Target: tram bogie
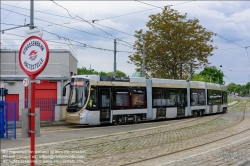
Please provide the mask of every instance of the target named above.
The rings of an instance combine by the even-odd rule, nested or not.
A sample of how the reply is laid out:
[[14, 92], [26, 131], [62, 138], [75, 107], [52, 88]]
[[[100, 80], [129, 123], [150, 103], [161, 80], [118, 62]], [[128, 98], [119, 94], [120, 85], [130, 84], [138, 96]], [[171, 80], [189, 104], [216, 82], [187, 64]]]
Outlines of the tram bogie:
[[143, 120], [143, 115], [131, 114], [133, 115], [117, 115], [112, 118], [114, 119], [113, 122], [115, 124], [123, 124], [136, 123], [134, 124], [138, 123]]

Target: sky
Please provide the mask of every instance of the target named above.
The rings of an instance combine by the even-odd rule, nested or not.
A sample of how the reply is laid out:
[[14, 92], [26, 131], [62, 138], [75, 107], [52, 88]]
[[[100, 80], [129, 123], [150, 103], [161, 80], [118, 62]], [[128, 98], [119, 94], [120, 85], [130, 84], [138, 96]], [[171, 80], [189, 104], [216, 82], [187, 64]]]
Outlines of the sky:
[[[213, 56], [208, 58], [211, 66], [214, 66], [223, 71], [225, 84], [228, 84], [232, 82], [243, 85], [250, 81], [250, 3], [247, 1], [56, 1], [34, 1], [34, 25], [38, 28], [43, 28], [43, 38], [48, 44], [50, 49], [68, 49], [78, 58], [78, 68], [84, 67], [93, 69], [99, 71], [110, 72], [114, 70], [114, 37], [117, 42], [117, 47], [116, 61], [117, 65], [116, 69], [121, 71], [130, 76], [135, 72], [136, 65], [127, 63], [129, 60], [128, 56], [133, 54], [134, 50], [130, 47], [137, 39], [133, 36], [136, 30], [147, 30], [146, 24], [149, 20], [149, 15], [160, 13], [164, 7], [171, 5], [170, 8], [176, 10], [182, 14], [187, 13], [187, 18], [192, 19], [197, 18], [202, 26], [208, 30], [217, 34], [213, 39], [213, 45], [219, 48], [213, 51]], [[30, 24], [30, 1], [1, 1], [1, 30], [6, 30], [1, 36], [1, 49], [19, 49], [25, 39], [24, 34], [30, 27], [23, 27], [7, 30], [22, 25]], [[94, 24], [91, 24], [94, 19]], [[195, 71], [198, 72], [203, 69]]]

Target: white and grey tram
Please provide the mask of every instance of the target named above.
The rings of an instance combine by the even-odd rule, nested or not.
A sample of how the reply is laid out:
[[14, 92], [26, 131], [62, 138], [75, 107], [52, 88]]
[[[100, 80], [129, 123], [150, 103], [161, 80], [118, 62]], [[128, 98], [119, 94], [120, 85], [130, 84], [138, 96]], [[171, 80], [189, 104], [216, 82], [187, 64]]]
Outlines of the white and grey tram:
[[207, 115], [205, 114], [223, 113], [227, 111], [227, 88], [223, 85], [201, 82], [181, 80], [160, 79], [156, 78], [128, 77], [119, 77], [91, 75], [78, 75], [72, 77], [70, 82], [64, 86], [63, 95], [66, 95], [66, 87], [70, 84], [69, 98], [66, 115], [66, 122], [77, 124], [98, 125], [96, 124], [114, 123], [118, 124], [129, 123], [136, 123], [143, 120], [154, 120], [166, 118], [166, 119], [173, 118], [194, 116], [192, 117]]

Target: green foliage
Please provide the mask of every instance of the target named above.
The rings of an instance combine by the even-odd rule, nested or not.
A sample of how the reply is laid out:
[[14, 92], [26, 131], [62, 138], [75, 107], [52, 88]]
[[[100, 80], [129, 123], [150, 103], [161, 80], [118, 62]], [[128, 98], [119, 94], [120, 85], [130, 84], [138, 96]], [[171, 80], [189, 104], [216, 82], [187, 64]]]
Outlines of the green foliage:
[[[83, 68], [78, 68], [77, 70], [77, 74], [80, 75], [94, 75], [109, 76], [113, 76], [113, 72], [107, 72], [107, 73], [103, 71], [99, 72], [98, 72], [93, 69], [88, 69], [85, 67], [81, 67]], [[123, 72], [118, 70], [116, 72], [116, 76], [125, 76], [127, 75]]]
[[210, 82], [210, 81], [209, 77], [203, 76], [199, 74], [193, 74], [193, 76], [192, 80], [195, 81], [209, 82]]
[[[116, 76], [127, 76], [124, 72], [117, 70], [116, 71]], [[108, 72], [107, 75], [109, 76], [113, 76], [113, 72]]]
[[98, 75], [98, 72], [93, 69], [88, 69], [85, 67], [81, 67], [83, 68], [77, 68], [77, 74], [80, 75]]
[[102, 71], [98, 73], [98, 75], [105, 76], [109, 76], [108, 73]]
[[235, 83], [231, 83], [227, 85], [227, 90], [230, 92], [234, 92], [236, 87], [236, 84]]
[[241, 85], [236, 85], [235, 90], [236, 93], [240, 93], [242, 89]]
[[209, 79], [208, 83], [209, 81], [210, 83], [210, 79], [212, 83], [216, 83], [223, 84], [224, 80], [223, 82], [224, 73], [220, 70], [219, 71], [216, 67], [212, 66], [213, 67], [206, 67], [198, 74]]
[[242, 94], [246, 95], [247, 93], [248, 95], [248, 90], [247, 89], [243, 89], [242, 92]]
[[198, 19], [186, 19], [187, 15], [188, 14], [182, 15], [175, 10], [172, 9], [168, 11], [163, 10], [162, 13], [157, 14], [149, 16], [150, 20], [145, 24], [149, 29], [145, 32], [141, 29], [135, 32], [135, 36], [137, 39], [134, 44], [135, 54], [129, 56], [129, 60], [131, 60], [127, 62], [137, 66], [136, 71], [141, 72], [142, 70], [142, 55], [143, 41], [145, 41], [145, 68], [146, 76], [156, 77], [161, 78], [170, 78], [179, 79], [188, 78], [190, 72], [191, 72], [199, 67], [209, 64], [207, 58], [213, 55], [212, 52], [215, 47], [207, 42], [213, 42], [211, 38], [214, 33], [208, 31], [200, 25]]
[[230, 93], [231, 92], [242, 94], [247, 95], [249, 94], [250, 87], [250, 83], [249, 81], [246, 85], [242, 85], [238, 84], [238, 85], [234, 83], [231, 83], [227, 85], [227, 89]]

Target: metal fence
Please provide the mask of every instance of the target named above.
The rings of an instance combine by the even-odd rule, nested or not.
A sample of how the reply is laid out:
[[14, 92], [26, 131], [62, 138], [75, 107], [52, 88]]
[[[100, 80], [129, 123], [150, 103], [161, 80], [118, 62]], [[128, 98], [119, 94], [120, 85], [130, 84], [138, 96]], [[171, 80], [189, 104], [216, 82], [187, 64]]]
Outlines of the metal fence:
[[4, 111], [5, 113], [4, 108], [4, 102], [2, 101], [0, 101], [0, 138], [4, 138], [4, 132], [5, 134], [4, 127], [4, 123], [5, 125], [4, 118]]
[[[55, 104], [57, 104], [57, 99], [55, 98], [39, 98], [35, 99], [35, 106], [36, 108], [40, 108], [40, 121], [54, 121], [55, 119]], [[28, 108], [28, 101], [26, 98], [25, 103], [25, 108]]]
[[14, 102], [5, 102], [1, 101], [0, 106], [0, 137], [3, 138], [12, 138], [16, 139], [16, 103]]
[[[55, 105], [59, 103], [67, 103], [67, 100], [63, 100], [54, 98], [36, 98], [35, 102], [35, 106], [36, 108], [40, 108], [40, 121], [55, 121]], [[19, 101], [20, 103], [24, 103], [24, 106], [21, 106], [21, 110], [23, 108], [28, 108], [28, 100], [27, 99]]]

